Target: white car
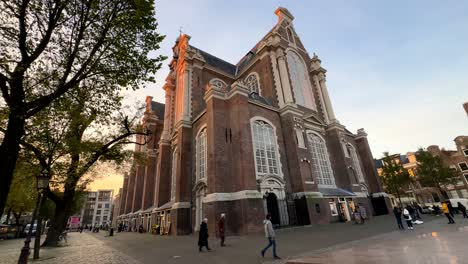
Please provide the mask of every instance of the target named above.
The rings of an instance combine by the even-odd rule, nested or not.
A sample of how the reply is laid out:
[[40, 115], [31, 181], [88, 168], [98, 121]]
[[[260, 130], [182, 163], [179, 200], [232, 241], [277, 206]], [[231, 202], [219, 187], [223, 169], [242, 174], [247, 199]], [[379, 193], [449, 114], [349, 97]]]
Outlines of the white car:
[[[31, 226], [31, 224], [27, 224], [24, 230], [24, 234], [27, 235]], [[37, 224], [35, 223], [33, 226], [32, 231], [32, 235], [35, 235], [36, 233], [37, 228]]]

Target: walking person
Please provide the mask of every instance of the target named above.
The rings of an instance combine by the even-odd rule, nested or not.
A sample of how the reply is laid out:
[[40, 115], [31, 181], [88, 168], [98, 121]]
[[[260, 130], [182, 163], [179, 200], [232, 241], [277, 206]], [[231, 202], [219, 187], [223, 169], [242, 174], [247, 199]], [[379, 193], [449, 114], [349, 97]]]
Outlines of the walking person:
[[404, 219], [405, 217], [406, 223], [407, 225], [409, 230], [413, 230], [412, 218], [407, 208], [408, 207], [404, 208], [403, 213]]
[[448, 204], [447, 200], [446, 202], [445, 200], [442, 204], [442, 211], [448, 219], [449, 221], [448, 225], [449, 224], [455, 224], [455, 222], [452, 217], [450, 211]]
[[467, 215], [467, 211], [465, 206], [464, 206], [459, 202], [457, 203], [458, 209], [458, 210], [462, 212], [463, 216], [463, 218], [467, 218], [468, 217]]
[[454, 217], [454, 212], [455, 210], [452, 205], [450, 201], [446, 201], [447, 206], [449, 210], [449, 212], [452, 218]]
[[400, 230], [404, 230], [404, 226], [403, 226], [401, 217], [402, 215], [401, 209], [397, 207], [394, 207], [393, 210], [393, 212], [395, 216], [398, 226], [398, 227]]
[[225, 215], [226, 214], [222, 213], [220, 219], [218, 223], [218, 230], [220, 239], [220, 243], [221, 247], [224, 247], [225, 245]]
[[270, 218], [271, 220], [271, 216], [270, 214], [266, 214], [266, 220], [265, 218], [264, 223], [265, 237], [268, 239], [269, 243], [261, 252], [262, 257], [264, 257], [266, 251], [272, 246], [273, 246], [273, 257], [276, 259], [280, 259], [276, 252], [276, 245], [275, 234], [272, 223], [271, 224]]
[[362, 220], [362, 224], [364, 224], [366, 219], [367, 219], [367, 212], [365, 207], [361, 205], [360, 207], [359, 205], [359, 212]]
[[208, 231], [208, 227], [207, 225], [208, 219], [206, 218], [205, 217], [200, 225], [199, 236], [198, 244], [199, 248], [199, 252], [200, 252], [204, 251], [201, 249], [205, 246], [208, 251], [212, 250], [209, 248], [208, 241], [208, 236], [209, 238]]

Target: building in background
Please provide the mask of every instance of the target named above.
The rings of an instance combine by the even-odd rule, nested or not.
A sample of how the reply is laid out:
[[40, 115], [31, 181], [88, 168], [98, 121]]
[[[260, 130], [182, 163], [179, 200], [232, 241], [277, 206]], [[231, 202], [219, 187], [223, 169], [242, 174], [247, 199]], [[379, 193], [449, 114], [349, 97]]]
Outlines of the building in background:
[[119, 214], [120, 209], [122, 190], [122, 188], [120, 188], [118, 194], [114, 197], [112, 205], [112, 225], [114, 228], [117, 227], [117, 219], [120, 213]]
[[87, 192], [87, 196], [85, 204], [81, 212], [81, 224], [84, 226], [88, 225], [95, 226], [110, 224], [112, 220], [112, 213], [113, 193], [113, 189], [102, 189], [100, 190]]
[[[147, 138], [140, 137], [136, 140], [148, 144], [136, 147], [136, 152], [144, 152], [149, 160], [141, 164], [135, 163], [131, 172], [124, 177], [119, 220], [134, 231], [141, 225], [149, 232], [151, 225], [160, 225], [165, 232], [176, 235], [188, 234], [197, 231], [203, 218], [208, 218], [210, 223], [216, 223], [221, 213], [226, 213], [229, 220], [227, 231], [232, 234], [243, 234], [262, 231], [264, 215], [270, 212], [274, 226], [307, 225], [313, 223], [347, 222], [353, 219], [353, 212], [358, 205], [366, 209], [369, 215], [388, 213], [389, 200], [384, 192], [375, 168], [365, 129], [353, 133], [336, 119], [326, 83], [326, 71], [317, 55], [309, 56], [294, 28], [293, 16], [286, 8], [277, 8], [278, 23], [236, 64], [232, 64], [191, 45], [189, 35], [181, 34], [175, 42], [170, 70], [163, 88], [166, 94], [165, 104], [161, 105], [147, 98], [145, 115], [142, 122], [153, 134]], [[210, 233], [215, 233], [215, 225], [209, 225]]]
[[[468, 198], [468, 136], [459, 136], [454, 139], [456, 150], [447, 150], [441, 149], [436, 145], [427, 146], [427, 151], [437, 156], [440, 156], [445, 165], [455, 170], [456, 170], [457, 180], [455, 185], [442, 186], [444, 193], [443, 194], [435, 188], [422, 186], [417, 179], [417, 160], [415, 152], [409, 152], [404, 155], [396, 154], [392, 155], [393, 159], [398, 163], [402, 164], [403, 166], [414, 179], [415, 181], [407, 186], [403, 195], [401, 198], [403, 203], [409, 203], [416, 202], [420, 204], [431, 204], [441, 202], [445, 197], [454, 198]], [[383, 163], [381, 159], [376, 161], [376, 165], [378, 173], [381, 177]], [[397, 204], [396, 197], [391, 196], [392, 204]]]

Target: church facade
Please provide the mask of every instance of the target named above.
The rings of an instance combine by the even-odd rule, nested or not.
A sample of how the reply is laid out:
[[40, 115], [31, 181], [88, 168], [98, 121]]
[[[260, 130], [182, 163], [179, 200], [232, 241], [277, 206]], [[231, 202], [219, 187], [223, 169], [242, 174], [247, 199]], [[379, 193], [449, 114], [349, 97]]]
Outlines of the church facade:
[[[147, 97], [147, 110], [143, 120], [153, 132], [152, 137], [144, 147], [138, 146], [136, 151], [145, 151], [149, 160], [143, 165], [135, 165], [131, 173], [125, 176], [118, 221], [133, 229], [141, 224], [148, 232], [154, 224], [160, 226], [166, 233], [177, 235], [189, 234], [196, 231], [205, 216], [211, 224], [217, 221], [222, 212], [227, 216], [227, 232], [233, 234], [244, 234], [262, 231], [264, 215], [270, 212], [274, 226], [302, 225], [352, 220], [352, 213], [358, 206], [365, 208], [368, 216], [385, 213], [389, 204], [376, 171], [365, 131], [361, 129], [354, 133], [350, 132], [336, 118], [327, 89], [326, 72], [317, 55], [309, 56], [294, 29], [292, 15], [285, 7], [275, 10], [279, 22], [236, 64], [232, 64], [190, 45], [190, 36], [181, 34], [173, 48], [173, 57], [165, 85], [166, 100], [164, 105], [153, 102]], [[210, 232], [215, 232], [215, 225], [210, 224]]]

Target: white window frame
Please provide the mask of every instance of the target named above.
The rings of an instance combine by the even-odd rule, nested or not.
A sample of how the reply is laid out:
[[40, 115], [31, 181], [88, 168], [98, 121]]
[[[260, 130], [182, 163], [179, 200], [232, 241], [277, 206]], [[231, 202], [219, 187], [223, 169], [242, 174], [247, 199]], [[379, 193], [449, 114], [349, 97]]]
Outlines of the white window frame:
[[329, 201], [330, 210], [331, 214], [331, 216], [338, 216], [338, 212], [337, 207], [335, 202]]
[[468, 157], [468, 149], [462, 149], [462, 153], [463, 153], [465, 157]]
[[461, 171], [465, 172], [466, 171], [468, 171], [468, 168], [467, 169], [465, 170], [463, 170], [461, 166], [460, 165], [460, 164], [464, 164], [468, 167], [468, 166], [468, 164], [465, 162], [459, 162], [458, 164], [458, 168], [459, 167]]
[[297, 140], [298, 144], [298, 147], [303, 149], [307, 149], [307, 147], [306, 147], [303, 133], [302, 129], [298, 127], [296, 127], [295, 130]]
[[352, 144], [348, 143], [346, 145], [351, 157], [355, 171], [357, 174], [359, 181], [359, 183], [365, 183], [364, 175], [363, 175], [359, 157], [355, 148]]
[[[332, 166], [331, 165], [329, 154], [327, 148], [325, 139], [318, 133], [312, 130], [308, 130], [306, 131], [308, 146], [309, 144], [309, 151], [312, 157], [312, 162], [314, 173], [317, 178], [317, 182], [319, 187], [336, 187], [335, 179]], [[317, 136], [321, 141], [322, 153], [318, 153], [319, 149], [316, 145], [312, 146], [313, 142], [310, 140], [309, 135]], [[326, 180], [328, 180], [325, 176], [325, 174], [330, 174], [329, 181], [332, 183], [325, 183]], [[321, 154], [324, 157], [320, 157]]]
[[196, 179], [197, 181], [203, 179], [205, 179], [207, 174], [207, 130], [206, 125], [201, 128], [197, 134], [196, 139]]
[[171, 177], [170, 200], [173, 201], [175, 200], [176, 196], [176, 186], [177, 168], [177, 162], [178, 148], [176, 147], [172, 153], [172, 160], [171, 173]]
[[[304, 60], [295, 50], [291, 49], [287, 49], [286, 54], [286, 58], [288, 65], [290, 78], [296, 104], [309, 108], [316, 111], [317, 107], [310, 80], [309, 76], [308, 69]], [[299, 72], [300, 67], [302, 67], [302, 72]], [[298, 74], [303, 75], [298, 77]]]
[[[245, 85], [249, 88], [249, 93], [253, 93], [255, 92], [261, 95], [260, 78], [258, 73], [256, 72], [252, 72], [251, 74], [250, 72], [244, 80]], [[255, 77], [256, 85], [257, 85], [256, 90], [252, 90], [255, 89], [249, 85], [253, 83], [248, 79]]]
[[[262, 117], [257, 116], [250, 119], [251, 132], [252, 136], [252, 143], [253, 155], [255, 167], [256, 178], [258, 179], [268, 175], [272, 175], [277, 176], [283, 178], [283, 174], [282, 170], [281, 159], [279, 150], [278, 139], [276, 131], [276, 127], [268, 120]], [[256, 151], [257, 149], [255, 135], [256, 137], [255, 133], [254, 124], [259, 121], [264, 122], [271, 126], [273, 134], [272, 136], [274, 141], [275, 141], [273, 145], [276, 155], [276, 164], [277, 172], [275, 173], [270, 171], [270, 167], [268, 161], [268, 157], [266, 152], [266, 148], [262, 149], [265, 151], [265, 165], [268, 172], [259, 172], [258, 168], [259, 165], [257, 159], [257, 155]]]

